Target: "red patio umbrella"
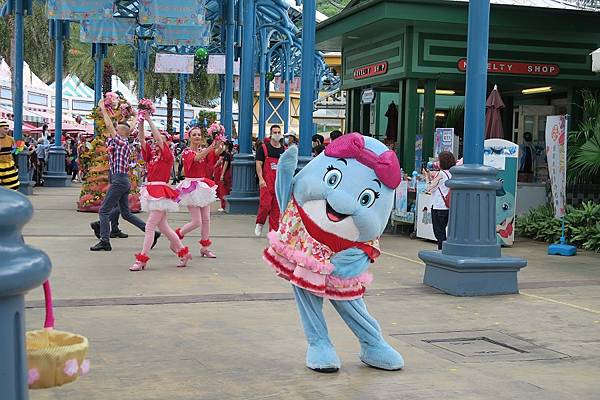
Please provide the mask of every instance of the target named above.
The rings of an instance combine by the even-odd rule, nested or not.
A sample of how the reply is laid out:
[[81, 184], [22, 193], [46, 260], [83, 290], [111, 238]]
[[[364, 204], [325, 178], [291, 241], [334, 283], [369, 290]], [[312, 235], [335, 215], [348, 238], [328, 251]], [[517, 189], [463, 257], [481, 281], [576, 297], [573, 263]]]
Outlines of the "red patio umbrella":
[[497, 85], [495, 85], [486, 102], [486, 124], [485, 135], [486, 139], [497, 138], [504, 139], [504, 132], [502, 124], [501, 110], [505, 108], [505, 105], [499, 93]]

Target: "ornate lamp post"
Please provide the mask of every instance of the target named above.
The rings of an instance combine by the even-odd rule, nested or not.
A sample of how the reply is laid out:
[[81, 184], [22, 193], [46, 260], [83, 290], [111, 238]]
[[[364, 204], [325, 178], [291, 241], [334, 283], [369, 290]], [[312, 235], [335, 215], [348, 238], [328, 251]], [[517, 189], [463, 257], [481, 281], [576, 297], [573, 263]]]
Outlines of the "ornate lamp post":
[[483, 166], [483, 149], [485, 126], [485, 103], [486, 99], [490, 1], [486, 0], [469, 1], [468, 36], [465, 131], [465, 165], [452, 168], [452, 178], [447, 184], [452, 190], [452, 197], [449, 221], [449, 234], [442, 251], [421, 251], [418, 256], [426, 263], [424, 283], [452, 295], [467, 296], [518, 293], [517, 272], [526, 265], [526, 260], [514, 257], [501, 257], [501, 248], [497, 241], [495, 227], [495, 211], [496, 191], [500, 186], [495, 177], [496, 172], [494, 168]]

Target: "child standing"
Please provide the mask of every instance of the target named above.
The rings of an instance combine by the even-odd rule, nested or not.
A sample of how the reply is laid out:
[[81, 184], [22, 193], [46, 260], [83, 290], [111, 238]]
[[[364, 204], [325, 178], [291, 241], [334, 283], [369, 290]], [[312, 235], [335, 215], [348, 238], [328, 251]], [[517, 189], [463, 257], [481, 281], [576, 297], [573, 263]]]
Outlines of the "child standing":
[[167, 211], [177, 211], [178, 207], [177, 200], [179, 193], [171, 188], [168, 184], [172, 167], [174, 162], [174, 157], [168, 145], [152, 121], [150, 115], [146, 114], [144, 118], [150, 126], [152, 134], [153, 142], [146, 141], [142, 119], [140, 123], [138, 136], [141, 146], [143, 158], [147, 165], [147, 184], [141, 189], [141, 202], [142, 210], [149, 212], [145, 230], [145, 235], [142, 252], [135, 255], [136, 262], [130, 267], [130, 271], [144, 270], [149, 259], [148, 253], [154, 241], [154, 232], [156, 228], [167, 237], [170, 242], [170, 248], [179, 258], [178, 267], [185, 267], [191, 258], [188, 247], [184, 247], [178, 236], [169, 225], [167, 219]]

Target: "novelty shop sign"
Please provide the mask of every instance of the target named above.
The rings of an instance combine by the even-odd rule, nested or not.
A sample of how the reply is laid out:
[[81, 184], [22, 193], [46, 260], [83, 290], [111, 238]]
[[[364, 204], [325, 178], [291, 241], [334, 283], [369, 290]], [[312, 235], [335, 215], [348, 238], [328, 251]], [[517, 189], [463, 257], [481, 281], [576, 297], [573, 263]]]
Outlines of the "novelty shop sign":
[[[522, 62], [498, 61], [490, 60], [488, 63], [488, 73], [493, 74], [533, 75], [544, 76], [557, 76], [560, 72], [560, 67], [555, 64], [526, 63]], [[459, 71], [464, 72], [467, 70], [467, 60], [464, 58], [458, 61], [457, 67]]]
[[387, 61], [379, 62], [378, 63], [365, 66], [354, 69], [353, 74], [353, 79], [357, 80], [386, 74], [388, 71], [388, 65]]

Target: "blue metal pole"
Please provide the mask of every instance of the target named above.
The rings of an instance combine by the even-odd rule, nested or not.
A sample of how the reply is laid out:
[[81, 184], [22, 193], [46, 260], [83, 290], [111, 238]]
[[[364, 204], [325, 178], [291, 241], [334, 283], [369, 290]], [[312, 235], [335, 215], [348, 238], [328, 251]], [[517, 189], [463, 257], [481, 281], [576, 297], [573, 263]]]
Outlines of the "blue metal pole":
[[256, 24], [255, 17], [255, 4], [254, 0], [244, 0], [244, 24], [242, 44], [242, 61], [240, 83], [239, 133], [239, 139], [240, 153], [245, 154], [251, 153], [251, 148], [253, 124], [254, 77], [254, 62], [255, 28]]
[[284, 51], [286, 52], [286, 60], [284, 74], [283, 72], [282, 76], [285, 80], [283, 113], [284, 125], [284, 132], [289, 134], [290, 126], [290, 92], [291, 80], [293, 76], [293, 69], [290, 65], [290, 60], [289, 53], [290, 47], [286, 46]]
[[236, 33], [235, 22], [235, 0], [227, 0], [226, 21], [226, 42], [225, 46], [226, 58], [226, 67], [224, 95], [223, 94], [224, 109], [223, 124], [226, 130], [226, 133], [230, 139], [233, 131], [233, 96], [234, 74], [233, 72], [235, 51], [234, 46]]
[[259, 126], [258, 133], [258, 138], [261, 140], [265, 138], [266, 112], [266, 67], [267, 63], [266, 59], [267, 47], [266, 40], [267, 34], [263, 31], [261, 31], [260, 36], [260, 47], [259, 70], [260, 77], [259, 100], [259, 115], [258, 122]]
[[186, 88], [187, 76], [183, 74], [179, 74], [180, 94], [180, 119], [179, 124], [180, 140], [183, 141], [184, 139], [185, 121], [184, 123], [185, 113], [185, 108]]
[[311, 145], [312, 133], [314, 129], [313, 118], [313, 111], [315, 80], [315, 51], [316, 17], [316, 0], [304, 0], [303, 5], [302, 28], [302, 61], [300, 109], [299, 140], [299, 155], [306, 157], [311, 156]]
[[98, 104], [102, 96], [103, 71], [104, 59], [104, 55], [102, 49], [102, 44], [98, 43], [94, 43], [94, 55], [95, 65], [94, 74], [95, 72], [94, 81], [94, 94], [95, 104]]
[[63, 45], [64, 34], [63, 30], [65, 23], [60, 20], [54, 20], [55, 28], [55, 139], [54, 148], [62, 148], [62, 109], [63, 103], [62, 99], [63, 83], [63, 64], [64, 62]]
[[234, 75], [233, 71], [234, 63], [234, 41], [236, 33], [235, 24], [235, 0], [227, 0], [226, 21], [226, 35], [225, 52], [226, 56], [224, 90], [222, 101], [224, 104], [224, 114], [222, 117], [223, 124], [225, 128], [227, 136], [231, 138], [233, 130], [233, 95]]
[[147, 48], [147, 44], [145, 40], [139, 40], [138, 43], [137, 59], [138, 77], [138, 100], [144, 98], [145, 91], [144, 87], [145, 83], [145, 76], [146, 62], [147, 54], [146, 56]]
[[15, 77], [14, 81], [15, 89], [15, 97], [13, 100], [14, 126], [13, 136], [15, 140], [22, 140], [23, 112], [23, 76], [24, 54], [24, 0], [16, 0], [15, 15], [15, 34], [16, 38], [15, 42], [16, 64], [13, 68], [15, 68]]
[[1, 398], [9, 400], [28, 400], [28, 370], [25, 339], [25, 293], [41, 285], [50, 276], [51, 264], [49, 258], [41, 251], [27, 246], [23, 241], [21, 229], [33, 217], [33, 207], [30, 201], [22, 195], [11, 190], [0, 188], [0, 252], [2, 256], [0, 263], [1, 279], [0, 294], [0, 378]]
[[220, 115], [219, 120], [221, 124], [223, 123], [224, 113], [225, 113], [224, 94], [225, 88], [224, 79], [224, 75], [219, 75], [219, 80], [220, 98], [221, 96], [220, 103]]
[[483, 164], [483, 152], [485, 125], [485, 109], [487, 85], [489, 27], [490, 0], [469, 1], [469, 13], [467, 63], [465, 117], [464, 160], [465, 164]]
[[487, 68], [490, 1], [486, 0], [469, 1], [469, 16], [467, 54], [468, 59], [466, 83], [465, 149], [465, 164], [451, 168], [452, 177], [446, 184], [452, 191], [449, 215], [448, 238], [442, 245], [442, 251], [420, 251], [419, 256], [426, 264], [423, 283], [455, 296], [474, 296], [518, 293], [517, 272], [527, 265], [527, 260], [515, 257], [502, 257], [496, 231], [496, 191], [501, 188], [501, 184], [496, 178], [497, 169], [483, 165], [483, 155], [485, 107], [485, 100], [487, 81]]

